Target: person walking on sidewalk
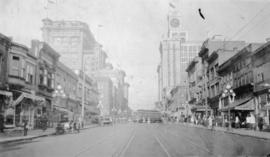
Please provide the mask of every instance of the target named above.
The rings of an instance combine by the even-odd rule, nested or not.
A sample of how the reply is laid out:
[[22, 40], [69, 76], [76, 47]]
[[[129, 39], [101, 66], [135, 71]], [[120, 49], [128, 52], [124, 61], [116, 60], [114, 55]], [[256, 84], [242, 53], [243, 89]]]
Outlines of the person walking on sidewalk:
[[240, 121], [238, 116], [236, 116], [235, 119], [235, 128], [240, 128]]
[[249, 129], [251, 128], [250, 117], [250, 115], [247, 115], [246, 119], [245, 123], [246, 121], [246, 128]]
[[24, 120], [23, 127], [24, 136], [27, 136], [28, 128], [28, 124], [27, 120]]
[[255, 118], [254, 114], [251, 114], [250, 119], [251, 129], [254, 130], [255, 130], [256, 126], [255, 125]]
[[3, 133], [4, 133], [4, 117], [0, 112], [0, 132]]
[[212, 130], [213, 130], [213, 116], [211, 114], [208, 119], [209, 128]]
[[260, 116], [258, 119], [258, 125], [259, 131], [262, 131], [263, 129], [263, 118]]

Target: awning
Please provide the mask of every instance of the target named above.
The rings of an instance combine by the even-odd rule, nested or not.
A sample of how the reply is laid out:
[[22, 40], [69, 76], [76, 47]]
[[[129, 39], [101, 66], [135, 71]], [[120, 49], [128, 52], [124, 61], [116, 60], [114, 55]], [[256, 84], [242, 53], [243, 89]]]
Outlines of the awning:
[[23, 96], [26, 98], [33, 99], [31, 100], [38, 101], [45, 101], [45, 98], [35, 95], [27, 93], [23, 93]]
[[45, 98], [32, 94], [22, 92], [22, 93], [15, 101], [14, 100], [12, 105], [15, 106], [20, 103], [23, 99], [24, 98], [28, 98], [34, 101], [40, 101], [45, 102]]
[[206, 108], [206, 106], [193, 106], [191, 110], [196, 112], [200, 112], [211, 111], [211, 109], [210, 108]]
[[68, 113], [72, 113], [73, 115], [73, 112], [63, 107], [57, 106], [53, 106], [55, 109], [60, 111]]
[[253, 103], [253, 99], [252, 99], [247, 102], [239, 106], [235, 107], [235, 110], [247, 110], [248, 111], [255, 110], [255, 107]]
[[252, 97], [248, 97], [246, 98], [234, 101], [232, 104], [230, 104], [227, 106], [220, 109], [218, 110], [222, 111], [226, 111], [235, 109], [235, 107], [239, 106], [247, 102], [252, 99]]
[[13, 95], [12, 92], [11, 92], [0, 90], [0, 95], [3, 95], [11, 97]]

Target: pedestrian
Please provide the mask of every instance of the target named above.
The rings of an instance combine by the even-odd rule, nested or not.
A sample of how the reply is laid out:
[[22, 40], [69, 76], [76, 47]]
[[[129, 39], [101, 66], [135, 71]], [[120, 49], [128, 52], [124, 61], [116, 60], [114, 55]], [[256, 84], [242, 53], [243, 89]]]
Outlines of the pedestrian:
[[26, 120], [24, 120], [23, 128], [24, 134], [24, 136], [27, 136], [28, 126], [28, 121]]
[[211, 130], [213, 129], [213, 118], [211, 114], [208, 119], [208, 125]]
[[74, 130], [76, 130], [79, 134], [79, 130], [78, 123], [79, 122], [75, 121], [74, 120], [73, 125]]
[[262, 131], [263, 129], [263, 119], [264, 118], [260, 117], [258, 119], [258, 125], [259, 131]]
[[195, 122], [193, 114], [191, 117], [191, 123], [194, 124]]
[[4, 117], [1, 113], [0, 115], [0, 132], [3, 133], [4, 133]]
[[69, 132], [73, 133], [74, 131], [73, 121], [72, 119], [69, 123]]
[[80, 133], [80, 130], [81, 126], [80, 122], [77, 122], [77, 127], [76, 125], [77, 129], [77, 132]]
[[47, 118], [44, 114], [41, 119], [41, 124], [43, 132], [47, 129], [47, 122], [48, 124]]
[[236, 116], [235, 119], [235, 128], [240, 128], [240, 121], [238, 116]]
[[255, 128], [255, 122], [256, 124], [255, 120], [256, 122], [254, 114], [251, 114], [250, 119], [251, 129], [254, 130]]
[[250, 119], [250, 115], [247, 115], [246, 120], [246, 126], [249, 130], [251, 128]]

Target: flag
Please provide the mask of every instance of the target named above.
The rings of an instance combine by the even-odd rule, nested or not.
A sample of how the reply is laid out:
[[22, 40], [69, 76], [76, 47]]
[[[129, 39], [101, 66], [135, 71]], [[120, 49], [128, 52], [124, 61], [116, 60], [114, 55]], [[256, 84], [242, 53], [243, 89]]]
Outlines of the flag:
[[169, 3], [169, 5], [170, 7], [175, 9], [175, 5], [171, 3]]

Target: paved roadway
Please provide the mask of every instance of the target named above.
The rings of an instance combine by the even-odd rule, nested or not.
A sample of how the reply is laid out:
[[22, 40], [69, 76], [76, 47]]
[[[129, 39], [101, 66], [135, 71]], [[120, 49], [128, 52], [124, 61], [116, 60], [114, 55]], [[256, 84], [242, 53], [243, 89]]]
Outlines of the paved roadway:
[[15, 143], [3, 145], [0, 145], [0, 157], [170, 157], [193, 156], [247, 156], [264, 156], [270, 153], [270, 140], [265, 140], [213, 131], [198, 128], [188, 127], [178, 124], [117, 124], [119, 125], [93, 128], [88, 130], [85, 130], [78, 134], [69, 134], [42, 138], [31, 141], [20, 143]]

